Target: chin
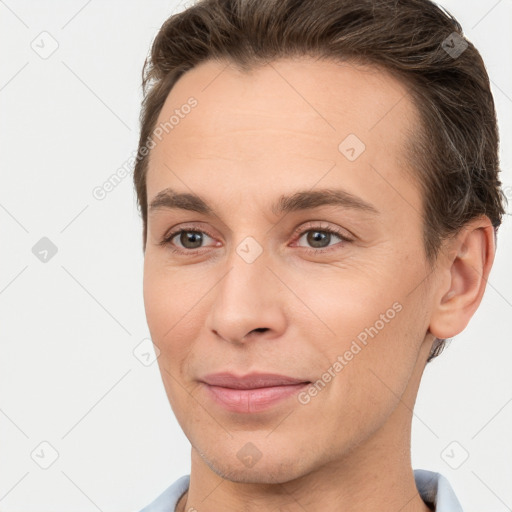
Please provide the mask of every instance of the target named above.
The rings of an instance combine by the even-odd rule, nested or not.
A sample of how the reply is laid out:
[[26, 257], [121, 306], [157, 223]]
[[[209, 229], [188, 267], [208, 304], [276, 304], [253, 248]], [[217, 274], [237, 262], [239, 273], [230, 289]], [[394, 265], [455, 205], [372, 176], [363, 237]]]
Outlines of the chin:
[[252, 467], [244, 467], [242, 463], [236, 458], [234, 459], [228, 456], [218, 458], [201, 454], [204, 461], [211, 470], [223, 479], [238, 483], [265, 484], [282, 484], [303, 476], [308, 472], [303, 468], [303, 464], [299, 462], [297, 457], [286, 457], [286, 459], [277, 459], [276, 455], [270, 457], [265, 460], [261, 459]]

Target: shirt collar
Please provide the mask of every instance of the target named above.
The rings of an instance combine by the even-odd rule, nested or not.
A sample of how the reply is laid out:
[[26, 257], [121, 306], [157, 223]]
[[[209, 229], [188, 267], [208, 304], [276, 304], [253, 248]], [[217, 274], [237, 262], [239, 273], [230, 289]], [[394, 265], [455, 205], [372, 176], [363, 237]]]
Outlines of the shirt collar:
[[435, 512], [463, 512], [463, 509], [447, 479], [439, 473], [420, 469], [414, 470], [416, 486], [421, 497], [426, 504], [434, 508]]

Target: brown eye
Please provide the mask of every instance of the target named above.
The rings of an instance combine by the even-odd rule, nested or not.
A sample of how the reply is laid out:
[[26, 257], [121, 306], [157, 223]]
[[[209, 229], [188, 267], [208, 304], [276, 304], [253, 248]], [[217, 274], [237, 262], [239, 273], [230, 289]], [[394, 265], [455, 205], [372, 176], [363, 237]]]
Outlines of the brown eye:
[[[307, 229], [303, 229], [298, 236], [298, 241], [305, 237], [306, 241], [306, 245], [299, 244], [299, 247], [303, 247], [307, 252], [316, 253], [314, 252], [321, 253], [339, 248], [337, 246], [343, 246], [347, 243], [353, 241], [335, 228], [317, 227]], [[337, 240], [338, 239], [337, 243], [330, 243]]]
[[307, 232], [306, 237], [308, 244], [315, 248], [323, 248], [328, 246], [333, 234], [325, 231], [315, 230], [311, 230]]
[[205, 232], [197, 229], [184, 229], [182, 228], [164, 236], [159, 245], [167, 247], [171, 249], [171, 251], [180, 254], [194, 254], [205, 247], [203, 244], [208, 238], [214, 240], [212, 236]]
[[179, 233], [179, 240], [183, 247], [187, 249], [195, 249], [200, 248], [203, 240], [203, 234], [198, 231], [186, 231], [184, 230]]

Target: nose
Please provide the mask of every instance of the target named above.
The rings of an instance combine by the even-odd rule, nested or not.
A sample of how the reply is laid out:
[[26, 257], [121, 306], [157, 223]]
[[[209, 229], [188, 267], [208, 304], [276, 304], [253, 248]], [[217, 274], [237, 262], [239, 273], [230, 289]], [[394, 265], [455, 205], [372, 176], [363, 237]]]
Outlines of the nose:
[[235, 344], [245, 343], [252, 339], [269, 339], [280, 336], [286, 327], [286, 315], [284, 305], [286, 298], [286, 291], [280, 281], [268, 267], [269, 260], [263, 254], [250, 264], [234, 252], [228, 263], [229, 268], [216, 287], [212, 290], [211, 307], [208, 314], [206, 327], [218, 337]]

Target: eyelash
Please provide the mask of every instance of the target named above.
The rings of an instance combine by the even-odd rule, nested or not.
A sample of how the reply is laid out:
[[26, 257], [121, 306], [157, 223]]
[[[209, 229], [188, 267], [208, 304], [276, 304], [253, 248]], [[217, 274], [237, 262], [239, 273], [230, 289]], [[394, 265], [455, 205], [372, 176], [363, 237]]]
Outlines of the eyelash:
[[[159, 244], [161, 246], [167, 247], [174, 253], [181, 255], [195, 255], [202, 251], [203, 247], [196, 249], [179, 249], [173, 246], [172, 239], [184, 232], [191, 232], [205, 234], [214, 240], [214, 238], [207, 230], [200, 230], [194, 227], [188, 228], [185, 226], [164, 236], [164, 237]], [[314, 226], [308, 226], [300, 228], [293, 233], [294, 240], [298, 240], [305, 234], [311, 231], [316, 231], [333, 235], [335, 235], [341, 239], [343, 243], [353, 242], [353, 240], [344, 235], [342, 231], [333, 227], [325, 227], [318, 225]], [[307, 254], [323, 254], [328, 252], [337, 248], [338, 243], [333, 246], [317, 249], [313, 248], [301, 247]]]

